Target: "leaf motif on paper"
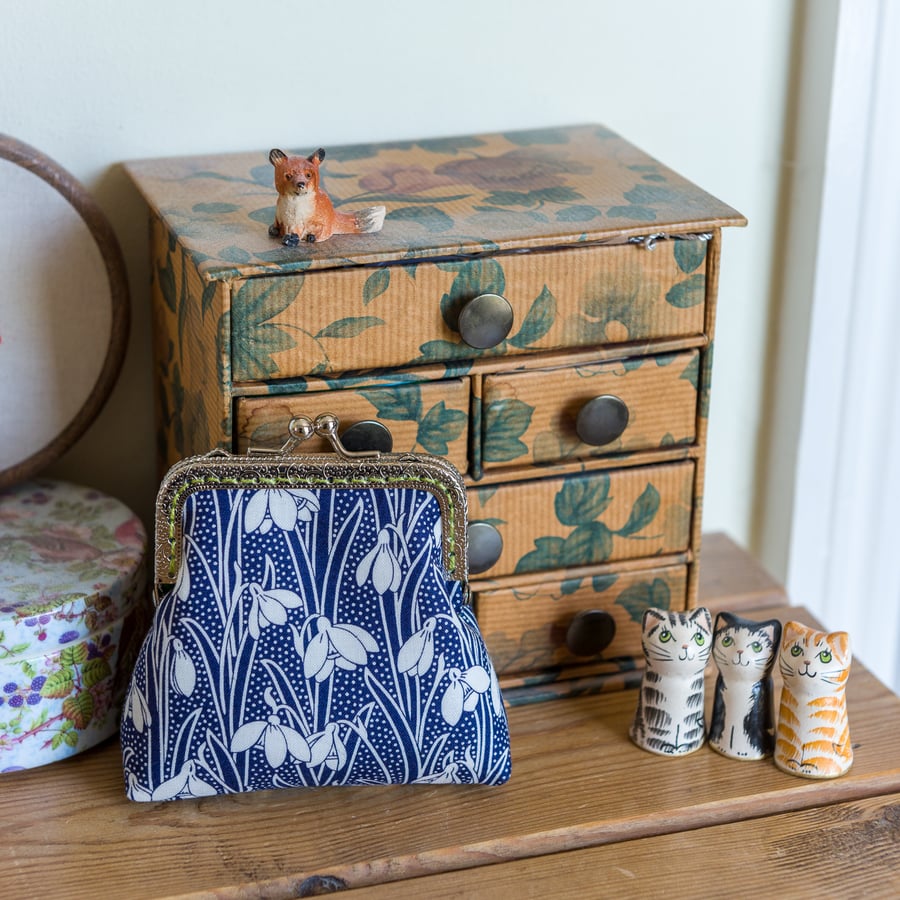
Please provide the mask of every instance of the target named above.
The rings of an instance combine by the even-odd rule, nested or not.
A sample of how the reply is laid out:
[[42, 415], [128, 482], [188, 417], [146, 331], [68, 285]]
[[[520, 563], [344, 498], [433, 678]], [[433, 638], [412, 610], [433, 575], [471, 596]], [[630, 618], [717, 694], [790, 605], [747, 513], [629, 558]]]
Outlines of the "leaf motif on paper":
[[609, 497], [610, 485], [609, 473], [601, 472], [591, 476], [573, 476], [565, 479], [554, 500], [554, 509], [559, 522], [566, 525], [575, 526], [594, 521], [608, 508], [613, 498]]
[[234, 295], [230, 312], [232, 328], [232, 365], [242, 378], [261, 380], [273, 375], [279, 370], [272, 355], [295, 348], [296, 343], [287, 330], [270, 322], [291, 305], [302, 288], [302, 275], [288, 282], [274, 280], [261, 288], [254, 282], [245, 282]]
[[704, 302], [706, 295], [706, 279], [704, 273], [696, 273], [685, 280], [677, 283], [667, 292], [665, 300], [671, 305], [681, 309], [691, 308]]
[[[488, 293], [503, 294], [506, 288], [505, 275], [501, 266], [495, 259], [477, 259], [464, 261], [438, 264], [438, 268], [448, 271], [455, 271], [456, 274], [448, 292], [443, 295], [440, 304], [441, 314], [448, 327], [453, 331], [457, 331], [460, 312], [465, 304], [481, 294]], [[470, 354], [474, 352], [472, 347], [465, 346], [466, 351]]]
[[534, 411], [533, 407], [517, 399], [502, 399], [488, 403], [484, 411], [484, 425], [486, 437], [483, 450], [484, 460], [492, 462], [505, 462], [515, 459], [528, 453], [528, 447], [520, 438], [528, 429]]
[[357, 337], [368, 329], [386, 324], [383, 319], [373, 316], [359, 316], [357, 317], [346, 317], [331, 323], [323, 328], [315, 335], [315, 339], [330, 338], [345, 339]]
[[631, 620], [637, 623], [641, 622], [645, 610], [650, 607], [669, 609], [671, 601], [671, 591], [667, 582], [661, 578], [654, 578], [652, 582], [641, 581], [631, 585], [621, 592], [616, 599], [615, 603], [625, 609]]
[[399, 421], [418, 421], [422, 414], [421, 387], [417, 384], [397, 385], [391, 389], [359, 390], [360, 394], [375, 407], [380, 418]]
[[363, 288], [363, 304], [367, 305], [387, 290], [390, 284], [390, 269], [383, 267], [374, 270], [368, 277], [365, 282]]
[[417, 435], [417, 441], [427, 452], [438, 455], [446, 455], [449, 451], [449, 444], [459, 438], [467, 420], [465, 412], [457, 409], [447, 408], [445, 401], [441, 401], [429, 409], [419, 424]]
[[689, 275], [702, 265], [706, 258], [707, 242], [702, 240], [676, 240], [673, 246], [674, 257], [681, 271]]
[[607, 526], [601, 521], [593, 521], [578, 525], [564, 540], [562, 551], [562, 560], [565, 565], [599, 564], [607, 561], [612, 553], [613, 547], [613, 534]]
[[446, 212], [431, 204], [401, 207], [390, 210], [385, 217], [385, 222], [394, 222], [398, 221], [413, 222], [420, 225], [432, 233], [441, 233], [451, 230], [454, 224], [452, 219]]
[[644, 490], [634, 503], [628, 520], [624, 526], [616, 532], [620, 536], [624, 537], [633, 535], [647, 527], [657, 514], [660, 504], [660, 496], [658, 491], [653, 485], [648, 483]]
[[556, 319], [557, 303], [555, 298], [545, 285], [538, 296], [533, 302], [518, 332], [508, 340], [509, 344], [519, 349], [523, 349], [537, 342], [547, 334], [552, 327]]

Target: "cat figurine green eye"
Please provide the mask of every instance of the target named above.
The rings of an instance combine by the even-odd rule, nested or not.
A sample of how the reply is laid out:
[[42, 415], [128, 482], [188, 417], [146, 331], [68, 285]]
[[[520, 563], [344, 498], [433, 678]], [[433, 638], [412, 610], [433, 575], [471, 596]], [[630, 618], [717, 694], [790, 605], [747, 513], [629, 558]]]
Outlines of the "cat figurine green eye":
[[646, 609], [642, 621], [642, 644], [646, 665], [642, 678], [637, 709], [629, 735], [636, 745], [650, 752], [666, 756], [679, 756], [694, 752], [702, 746], [705, 740], [704, 693], [704, 671], [712, 649], [712, 624], [709, 610], [703, 607], [683, 612], [652, 608]]
[[784, 628], [779, 657], [779, 666], [784, 680], [777, 723], [774, 762], [778, 768], [788, 773], [810, 778], [832, 778], [842, 776], [852, 765], [853, 757], [845, 692], [851, 666], [851, 652], [848, 633], [844, 632], [825, 633], [795, 622], [788, 622]]
[[718, 669], [708, 740], [711, 748], [728, 757], [743, 760], [757, 760], [772, 755], [774, 743], [774, 711], [772, 671], [777, 658], [782, 626], [778, 620], [757, 622], [724, 612], [716, 617], [713, 641], [713, 658]]

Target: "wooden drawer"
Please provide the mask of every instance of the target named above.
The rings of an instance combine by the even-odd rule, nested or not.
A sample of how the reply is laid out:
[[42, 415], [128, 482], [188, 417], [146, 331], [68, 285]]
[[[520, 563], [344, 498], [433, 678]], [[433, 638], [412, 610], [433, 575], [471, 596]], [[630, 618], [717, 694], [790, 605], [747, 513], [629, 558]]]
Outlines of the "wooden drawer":
[[[463, 472], [467, 466], [469, 407], [469, 379], [450, 379], [436, 382], [420, 382], [390, 386], [241, 398], [236, 401], [235, 418], [235, 438], [238, 451], [243, 452], [251, 445], [278, 446], [286, 440], [288, 423], [292, 417], [302, 415], [312, 418], [324, 412], [334, 413], [341, 420], [342, 432], [356, 422], [372, 419], [380, 420], [392, 433], [394, 451], [422, 451], [447, 457]], [[323, 438], [312, 438], [303, 446], [311, 452], [324, 452], [330, 449]]]
[[673, 464], [637, 467], [469, 489], [469, 523], [482, 522], [494, 526], [502, 540], [502, 550], [495, 564], [483, 572], [488, 577], [544, 571], [682, 551], [689, 547], [695, 463], [689, 461]]
[[[682, 609], [686, 606], [687, 565], [670, 565], [642, 570], [617, 573], [606, 570], [576, 578], [549, 581], [512, 588], [479, 592], [475, 598], [477, 616], [496, 670], [501, 675], [524, 674], [561, 666], [584, 664], [588, 661], [641, 655], [641, 619], [645, 609], [652, 606], [669, 609]], [[577, 615], [588, 610], [600, 610], [611, 615], [615, 628], [611, 642], [600, 653], [578, 657], [570, 651], [566, 642], [568, 629]]]
[[[291, 378], [312, 372], [321, 376], [351, 370], [475, 358], [487, 355], [520, 355], [540, 350], [617, 343], [638, 339], [702, 335], [706, 294], [706, 241], [663, 241], [651, 251], [632, 244], [513, 254], [474, 259], [334, 270], [248, 279], [238, 282], [231, 302], [232, 376], [235, 382]], [[506, 296], [515, 317], [507, 339], [486, 351], [465, 344], [455, 328], [464, 304], [484, 292]]]
[[[484, 470], [510, 465], [545, 463], [562, 460], [691, 444], [695, 441], [700, 354], [697, 350], [548, 370], [535, 370], [487, 376], [484, 381], [482, 416], [483, 430], [482, 459]], [[626, 411], [624, 432], [599, 446], [583, 442], [576, 431], [576, 419], [587, 403], [602, 397]]]

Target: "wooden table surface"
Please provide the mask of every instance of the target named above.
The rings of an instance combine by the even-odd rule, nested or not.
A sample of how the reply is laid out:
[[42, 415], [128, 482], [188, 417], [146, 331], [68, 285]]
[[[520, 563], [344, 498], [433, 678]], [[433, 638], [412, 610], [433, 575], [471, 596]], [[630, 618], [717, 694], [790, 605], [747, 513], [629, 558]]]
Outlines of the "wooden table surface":
[[474, 870], [464, 870], [351, 890], [346, 895], [349, 900], [479, 898], [494, 900], [555, 897], [656, 898], [663, 900], [778, 898], [896, 898], [900, 895], [900, 793], [799, 811], [516, 861]]
[[[154, 804], [133, 804], [124, 798], [119, 748], [115, 741], [48, 767], [0, 776], [0, 897], [289, 897], [344, 883], [361, 897], [546, 896], [815, 896], [815, 889], [844, 896], [900, 896], [900, 701], [855, 661], [847, 693], [855, 760], [846, 777], [826, 782], [806, 780], [777, 771], [770, 761], [736, 762], [705, 748], [682, 760], [658, 757], [637, 749], [626, 737], [636, 702], [635, 691], [622, 691], [513, 708], [510, 712], [513, 758], [513, 779], [503, 787], [423, 786], [279, 791]], [[715, 608], [809, 620], [805, 611], [788, 607], [779, 586], [725, 537], [706, 538], [700, 599]]]

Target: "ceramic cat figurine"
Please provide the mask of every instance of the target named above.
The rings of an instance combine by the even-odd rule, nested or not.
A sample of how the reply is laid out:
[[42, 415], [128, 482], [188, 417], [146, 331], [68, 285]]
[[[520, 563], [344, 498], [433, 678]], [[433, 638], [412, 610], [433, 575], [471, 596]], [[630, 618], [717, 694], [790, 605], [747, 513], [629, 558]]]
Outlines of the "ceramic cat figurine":
[[728, 757], [751, 760], [761, 759], [772, 754], [774, 742], [773, 680], [771, 674], [777, 657], [782, 628], [778, 620], [756, 622], [724, 612], [716, 617], [712, 654], [719, 671], [716, 682], [709, 734], [710, 747]]
[[785, 624], [778, 662], [784, 679], [777, 725], [774, 761], [777, 767], [792, 774], [813, 778], [831, 778], [841, 776], [850, 768], [853, 758], [845, 694], [851, 663], [849, 639], [847, 632], [823, 633], [793, 621]]
[[642, 621], [642, 643], [646, 664], [640, 688], [638, 705], [630, 733], [631, 739], [641, 748], [661, 755], [678, 756], [690, 753], [700, 748], [705, 741], [704, 696], [704, 670], [712, 649], [711, 616], [705, 607], [678, 613], [651, 607], [645, 611]]

